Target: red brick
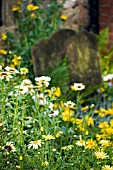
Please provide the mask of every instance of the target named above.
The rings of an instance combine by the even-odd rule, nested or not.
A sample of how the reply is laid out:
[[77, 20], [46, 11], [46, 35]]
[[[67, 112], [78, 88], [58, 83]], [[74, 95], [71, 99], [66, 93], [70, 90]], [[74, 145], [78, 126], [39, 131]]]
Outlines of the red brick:
[[[111, 7], [109, 6], [100, 6], [99, 11], [100, 16], [102, 14], [109, 14], [111, 11]], [[113, 11], [113, 8], [112, 9]]]
[[113, 41], [113, 33], [112, 31], [109, 35], [110, 42]]
[[99, 17], [99, 21], [102, 22], [109, 23], [110, 21], [110, 16], [109, 15], [101, 14]]
[[113, 0], [108, 0], [110, 1], [109, 4], [112, 5], [113, 5]]
[[100, 2], [98, 3], [102, 4], [106, 4], [106, 0], [100, 0]]
[[110, 4], [111, 4], [112, 1], [113, 3], [113, 0], [100, 0], [99, 3], [100, 4], [107, 4], [105, 5]]
[[99, 22], [100, 30], [104, 28], [109, 27], [109, 25], [105, 23]]
[[109, 27], [110, 32], [113, 32], [113, 24], [110, 24], [110, 29]]
[[110, 8], [109, 6], [108, 14], [113, 15], [113, 6], [111, 6]]
[[110, 14], [109, 19], [110, 24], [113, 24], [113, 15], [111, 15]]

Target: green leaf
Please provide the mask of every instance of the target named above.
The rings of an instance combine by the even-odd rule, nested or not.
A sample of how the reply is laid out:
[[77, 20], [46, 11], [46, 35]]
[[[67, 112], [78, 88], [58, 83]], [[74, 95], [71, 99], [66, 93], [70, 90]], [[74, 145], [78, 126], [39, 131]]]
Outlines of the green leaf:
[[50, 76], [52, 80], [51, 81], [51, 86], [55, 86], [58, 87], [59, 86], [64, 92], [68, 90], [67, 87], [68, 89], [69, 82], [69, 78], [70, 80], [69, 75], [69, 70], [68, 66], [67, 61], [66, 59], [62, 60], [49, 74], [49, 76]]
[[108, 45], [109, 37], [109, 28], [108, 27], [103, 29], [99, 32], [99, 35], [97, 35], [98, 42], [98, 46], [100, 54], [104, 52], [107, 45]]

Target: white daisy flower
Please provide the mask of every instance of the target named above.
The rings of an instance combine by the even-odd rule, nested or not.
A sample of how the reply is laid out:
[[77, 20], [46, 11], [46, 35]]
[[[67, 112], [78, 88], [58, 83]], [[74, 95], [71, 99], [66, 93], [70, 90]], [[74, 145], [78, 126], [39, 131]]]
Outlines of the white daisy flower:
[[19, 71], [14, 68], [7, 66], [6, 65], [5, 70], [11, 73], [19, 73]]
[[83, 90], [85, 87], [86, 86], [81, 83], [74, 83], [74, 85], [70, 85], [72, 86], [70, 88], [75, 91]]
[[38, 149], [38, 147], [41, 147], [43, 143], [41, 140], [40, 138], [40, 140], [32, 141], [31, 141], [28, 145], [29, 150], [32, 146], [33, 149]]

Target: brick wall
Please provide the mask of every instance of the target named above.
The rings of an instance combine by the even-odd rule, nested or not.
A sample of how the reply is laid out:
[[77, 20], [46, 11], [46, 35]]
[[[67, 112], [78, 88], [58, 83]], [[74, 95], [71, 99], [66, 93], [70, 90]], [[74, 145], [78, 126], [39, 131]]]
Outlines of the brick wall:
[[99, 3], [99, 22], [100, 30], [104, 28], [109, 27], [109, 39], [110, 45], [113, 45], [113, 0], [100, 0]]

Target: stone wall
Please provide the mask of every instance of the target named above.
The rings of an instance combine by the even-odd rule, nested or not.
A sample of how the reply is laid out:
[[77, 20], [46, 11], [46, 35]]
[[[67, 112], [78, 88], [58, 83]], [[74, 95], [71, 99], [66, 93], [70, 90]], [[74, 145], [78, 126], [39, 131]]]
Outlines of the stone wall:
[[[70, 28], [76, 31], [78, 31], [86, 29], [89, 27], [89, 21], [90, 23], [89, 16], [89, 4], [88, 0], [66, 0], [63, 5], [62, 14], [62, 15], [67, 16], [67, 18], [62, 27], [65, 28], [69, 28], [70, 30]], [[57, 0], [59, 4], [61, 1], [62, 3], [62, 0]]]

